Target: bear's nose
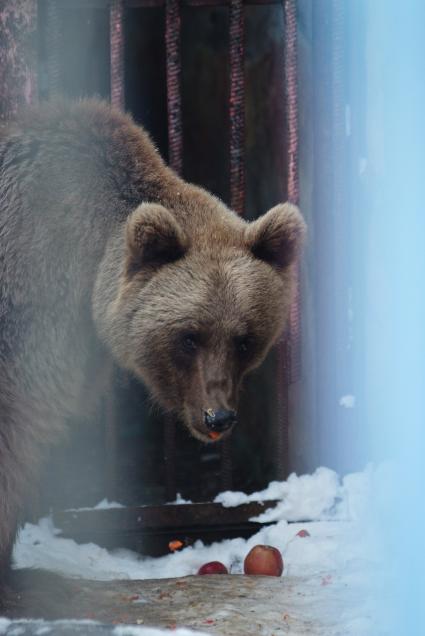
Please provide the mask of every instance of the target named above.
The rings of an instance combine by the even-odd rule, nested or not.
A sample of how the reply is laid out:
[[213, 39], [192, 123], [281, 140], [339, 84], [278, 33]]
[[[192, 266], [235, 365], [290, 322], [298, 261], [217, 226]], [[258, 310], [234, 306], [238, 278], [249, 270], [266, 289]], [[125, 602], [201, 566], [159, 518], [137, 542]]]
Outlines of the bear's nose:
[[213, 411], [212, 409], [208, 409], [208, 410], [204, 412], [204, 418], [205, 424], [208, 429], [212, 431], [223, 432], [227, 430], [233, 426], [237, 421], [236, 412], [231, 410], [223, 410]]

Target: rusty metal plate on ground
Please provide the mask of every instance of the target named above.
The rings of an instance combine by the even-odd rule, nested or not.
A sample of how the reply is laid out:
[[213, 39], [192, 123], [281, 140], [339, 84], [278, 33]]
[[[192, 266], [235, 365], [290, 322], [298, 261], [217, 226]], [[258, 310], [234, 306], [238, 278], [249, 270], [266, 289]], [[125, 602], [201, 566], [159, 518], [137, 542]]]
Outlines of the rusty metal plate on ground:
[[55, 512], [53, 518], [55, 526], [61, 530], [62, 536], [73, 539], [81, 543], [92, 542], [107, 548], [125, 547], [147, 555], [157, 556], [169, 553], [168, 543], [173, 540], [179, 540], [186, 546], [199, 539], [207, 543], [227, 538], [250, 537], [261, 528], [262, 524], [251, 522], [250, 518], [258, 516], [266, 510], [276, 505], [277, 501], [268, 501], [263, 503], [256, 502], [228, 508], [216, 503], [203, 503], [115, 508], [100, 510], [75, 510]]

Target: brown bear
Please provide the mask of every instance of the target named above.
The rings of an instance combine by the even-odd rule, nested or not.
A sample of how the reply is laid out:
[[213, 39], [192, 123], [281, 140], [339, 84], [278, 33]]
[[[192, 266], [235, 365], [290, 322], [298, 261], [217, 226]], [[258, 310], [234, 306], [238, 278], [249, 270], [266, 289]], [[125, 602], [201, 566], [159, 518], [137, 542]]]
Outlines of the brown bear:
[[28, 111], [19, 121], [0, 128], [0, 573], [7, 572], [21, 508], [34, 483], [45, 449], [63, 434], [66, 417], [82, 414], [88, 407], [88, 400], [100, 391], [102, 372], [110, 358], [144, 382], [156, 402], [167, 411], [175, 413], [193, 435], [204, 442], [229, 434], [236, 421], [237, 398], [242, 378], [250, 370], [259, 365], [284, 328], [291, 299], [292, 267], [303, 237], [304, 223], [296, 207], [289, 204], [278, 205], [254, 222], [247, 223], [211, 194], [182, 180], [166, 166], [146, 133], [125, 115], [96, 100], [76, 103], [59, 102]]

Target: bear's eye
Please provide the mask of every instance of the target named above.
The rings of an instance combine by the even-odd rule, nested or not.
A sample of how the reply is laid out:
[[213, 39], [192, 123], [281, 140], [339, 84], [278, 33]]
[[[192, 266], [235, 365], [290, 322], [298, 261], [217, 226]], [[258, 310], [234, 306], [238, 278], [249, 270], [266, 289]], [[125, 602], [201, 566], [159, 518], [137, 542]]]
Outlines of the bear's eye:
[[199, 339], [196, 333], [187, 333], [182, 335], [181, 340], [181, 345], [184, 351], [188, 353], [193, 353], [198, 349]]
[[251, 336], [250, 335], [246, 335], [244, 336], [240, 336], [235, 338], [235, 345], [237, 350], [241, 355], [245, 355], [249, 353], [252, 348], [253, 344], [253, 340]]

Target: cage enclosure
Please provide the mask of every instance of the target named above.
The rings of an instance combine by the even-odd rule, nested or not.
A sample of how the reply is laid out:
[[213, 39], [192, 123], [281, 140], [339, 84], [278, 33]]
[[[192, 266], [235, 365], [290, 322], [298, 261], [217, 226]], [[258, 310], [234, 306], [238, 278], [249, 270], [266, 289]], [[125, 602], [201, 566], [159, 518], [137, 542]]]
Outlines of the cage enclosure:
[[[361, 411], [340, 410], [339, 397], [352, 388], [353, 308], [358, 300], [347, 273], [350, 259], [349, 232], [360, 228], [352, 222], [341, 173], [348, 156], [344, 105], [351, 83], [340, 71], [345, 62], [344, 30], [347, 18], [344, 2], [297, 0], [107, 0], [17, 0], [12, 4], [22, 10], [24, 41], [12, 34], [29, 63], [31, 82], [22, 75], [21, 95], [3, 95], [2, 117], [9, 117], [23, 101], [94, 97], [111, 101], [114, 106], [127, 110], [148, 131], [166, 161], [187, 180], [205, 187], [250, 221], [280, 201], [299, 202], [310, 231], [309, 243], [299, 277], [288, 331], [260, 369], [247, 378], [240, 401], [239, 424], [230, 441], [202, 446], [177, 422], [151, 405], [143, 387], [133, 378], [111, 365], [109, 391], [90, 420], [71, 422], [69, 439], [53, 451], [44, 472], [34, 516], [53, 509], [57, 523], [71, 535], [92, 539], [97, 527], [109, 528], [105, 543], [122, 545], [131, 534], [135, 547], [145, 549], [136, 536], [166, 527], [169, 537], [179, 528], [191, 539], [205, 535], [208, 518], [218, 517], [215, 530], [232, 536], [232, 526], [250, 534], [252, 509], [226, 513], [210, 502], [224, 489], [251, 491], [263, 489], [271, 480], [284, 478], [292, 471], [307, 472], [321, 463], [346, 471], [359, 465], [355, 426]], [[89, 513], [74, 510], [93, 506], [106, 497], [126, 507]], [[175, 500], [178, 492], [185, 499], [207, 506], [162, 506]], [[335, 448], [325, 447], [323, 439], [336, 439]], [[10, 70], [20, 71], [18, 56]], [[345, 210], [345, 215], [334, 214], [337, 208]], [[143, 515], [133, 511], [145, 506]]]

